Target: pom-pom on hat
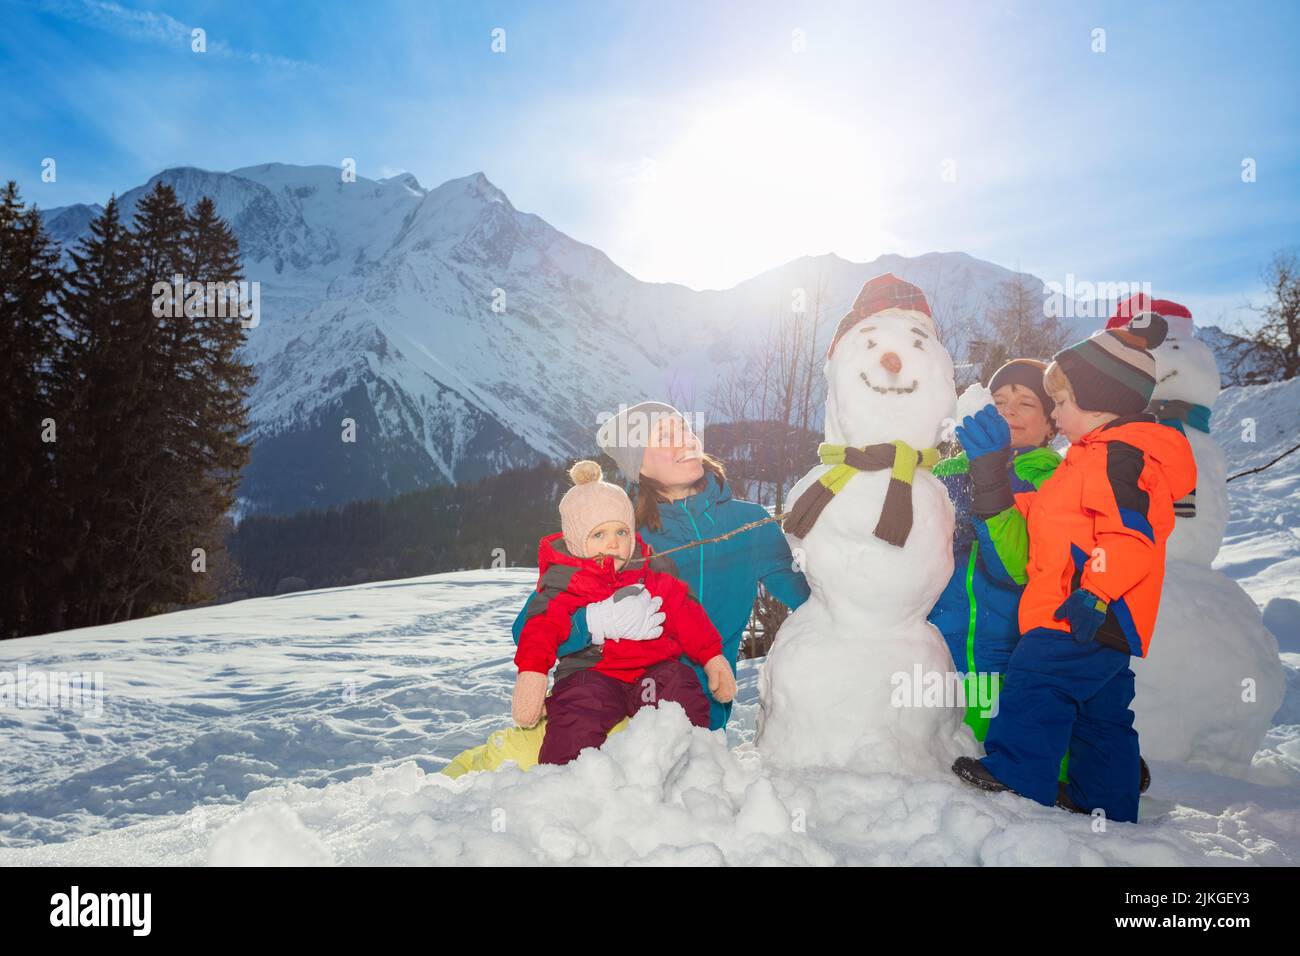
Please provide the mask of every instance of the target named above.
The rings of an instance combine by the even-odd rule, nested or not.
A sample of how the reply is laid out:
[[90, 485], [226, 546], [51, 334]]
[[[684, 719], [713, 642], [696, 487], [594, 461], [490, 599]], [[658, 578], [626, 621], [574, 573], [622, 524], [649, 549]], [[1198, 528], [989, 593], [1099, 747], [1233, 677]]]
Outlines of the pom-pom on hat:
[[592, 530], [607, 521], [619, 521], [626, 525], [630, 533], [634, 533], [635, 525], [634, 509], [631, 500], [623, 489], [602, 480], [602, 470], [597, 462], [581, 459], [570, 468], [569, 475], [574, 484], [563, 496], [560, 503], [561, 528], [568, 551], [574, 557], [590, 557], [585, 550], [586, 541]]
[[929, 305], [922, 290], [918, 287], [889, 273], [874, 277], [865, 283], [848, 313], [840, 320], [827, 353], [827, 360], [831, 357], [838, 342], [856, 324], [872, 316], [891, 309], [897, 309], [911, 313], [912, 318], [923, 325], [937, 340], [938, 334]]
[[1077, 405], [1084, 411], [1109, 412], [1122, 416], [1138, 414], [1149, 404], [1155, 385], [1155, 360], [1150, 351], [1160, 345], [1167, 333], [1167, 323], [1157, 312], [1138, 311], [1124, 327], [1104, 329], [1056, 354], [1053, 359], [1069, 380]]

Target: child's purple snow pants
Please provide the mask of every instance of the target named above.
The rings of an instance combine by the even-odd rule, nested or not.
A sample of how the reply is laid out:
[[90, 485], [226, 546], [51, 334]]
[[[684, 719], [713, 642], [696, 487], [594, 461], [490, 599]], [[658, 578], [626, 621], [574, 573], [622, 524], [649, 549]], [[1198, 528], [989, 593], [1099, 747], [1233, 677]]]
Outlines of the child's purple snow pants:
[[612, 728], [625, 717], [630, 717], [643, 707], [667, 700], [674, 701], [682, 706], [692, 724], [705, 728], [709, 726], [710, 705], [695, 671], [678, 659], [649, 666], [642, 677], [628, 684], [590, 668], [572, 674], [558, 681], [546, 703], [547, 717], [546, 730], [538, 759], [540, 764], [564, 764], [574, 759], [584, 748], [601, 746]]

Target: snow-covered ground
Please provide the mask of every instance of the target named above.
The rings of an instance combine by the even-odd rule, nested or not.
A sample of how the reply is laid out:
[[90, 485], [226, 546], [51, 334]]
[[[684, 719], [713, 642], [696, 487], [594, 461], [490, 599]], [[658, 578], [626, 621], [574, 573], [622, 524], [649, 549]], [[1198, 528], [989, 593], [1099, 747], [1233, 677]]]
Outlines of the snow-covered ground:
[[[1300, 600], [1300, 450], [1262, 472], [1230, 481], [1230, 522], [1214, 566], [1239, 582], [1263, 609], [1274, 599]], [[1215, 405], [1211, 431], [1225, 450], [1230, 475], [1261, 466], [1300, 442], [1300, 379], [1268, 385], [1225, 389]], [[1284, 649], [1300, 652], [1300, 632], [1277, 636]]]
[[[0, 643], [0, 681], [61, 671], [101, 675], [103, 692], [86, 707], [5, 706], [0, 715], [0, 864], [360, 863], [364, 864], [599, 863], [1234, 864], [1294, 865], [1300, 861], [1300, 654], [1285, 652], [1289, 692], [1248, 781], [1157, 762], [1139, 823], [1094, 828], [1093, 821], [1006, 795], [986, 796], [939, 770], [928, 776], [772, 769], [751, 746], [757, 710], [757, 664], [741, 664], [739, 700], [726, 736], [691, 728], [676, 705], [639, 714], [629, 729], [567, 767], [477, 774], [453, 781], [436, 772], [448, 759], [508, 721], [513, 647], [507, 630], [535, 579], [528, 569], [463, 572], [253, 600], [121, 624]], [[1300, 595], [1300, 461], [1299, 452], [1265, 472], [1231, 482], [1232, 518], [1217, 566], [1241, 583], [1260, 606]], [[1261, 464], [1295, 442], [1299, 382], [1224, 392], [1213, 420], [1232, 472]], [[1242, 440], [1243, 418], [1255, 419], [1255, 442]]]

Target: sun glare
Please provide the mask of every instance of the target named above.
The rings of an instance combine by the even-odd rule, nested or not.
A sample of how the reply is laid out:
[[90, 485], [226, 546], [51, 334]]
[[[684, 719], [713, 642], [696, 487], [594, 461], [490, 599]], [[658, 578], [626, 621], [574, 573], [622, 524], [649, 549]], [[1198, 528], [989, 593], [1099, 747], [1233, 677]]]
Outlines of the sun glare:
[[701, 109], [682, 129], [680, 137], [662, 156], [645, 159], [633, 201], [627, 210], [629, 230], [645, 248], [661, 245], [663, 250], [645, 258], [654, 274], [638, 275], [642, 279], [683, 281], [698, 288], [722, 288], [799, 256], [832, 251], [849, 258], [871, 257], [884, 249], [882, 170], [871, 129], [857, 128], [783, 98], [756, 98], [737, 105]]

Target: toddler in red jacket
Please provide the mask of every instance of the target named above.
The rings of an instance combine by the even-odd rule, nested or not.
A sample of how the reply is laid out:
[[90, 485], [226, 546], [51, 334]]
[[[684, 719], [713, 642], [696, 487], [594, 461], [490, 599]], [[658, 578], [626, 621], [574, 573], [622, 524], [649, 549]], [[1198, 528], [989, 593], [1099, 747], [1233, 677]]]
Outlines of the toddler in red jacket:
[[[545, 536], [539, 544], [539, 581], [520, 635], [515, 660], [518, 672], [512, 704], [513, 719], [522, 727], [532, 727], [545, 712], [548, 720], [538, 763], [566, 764], [587, 747], [599, 747], [615, 724], [644, 707], [666, 699], [680, 703], [695, 726], [709, 727], [709, 703], [694, 670], [679, 659], [684, 654], [705, 668], [711, 695], [722, 704], [733, 699], [736, 689], [734, 674], [721, 649], [721, 637], [669, 558], [658, 558], [636, 532], [633, 504], [621, 488], [603, 481], [598, 463], [580, 460], [569, 472], [574, 484], [560, 502], [562, 532]], [[547, 675], [557, 659], [557, 650], [570, 634], [572, 614], [581, 607], [634, 591], [642, 587], [660, 600], [665, 617], [661, 636], [646, 640], [609, 638], [583, 652], [580, 668], [558, 677], [549, 701], [546, 697]]]

